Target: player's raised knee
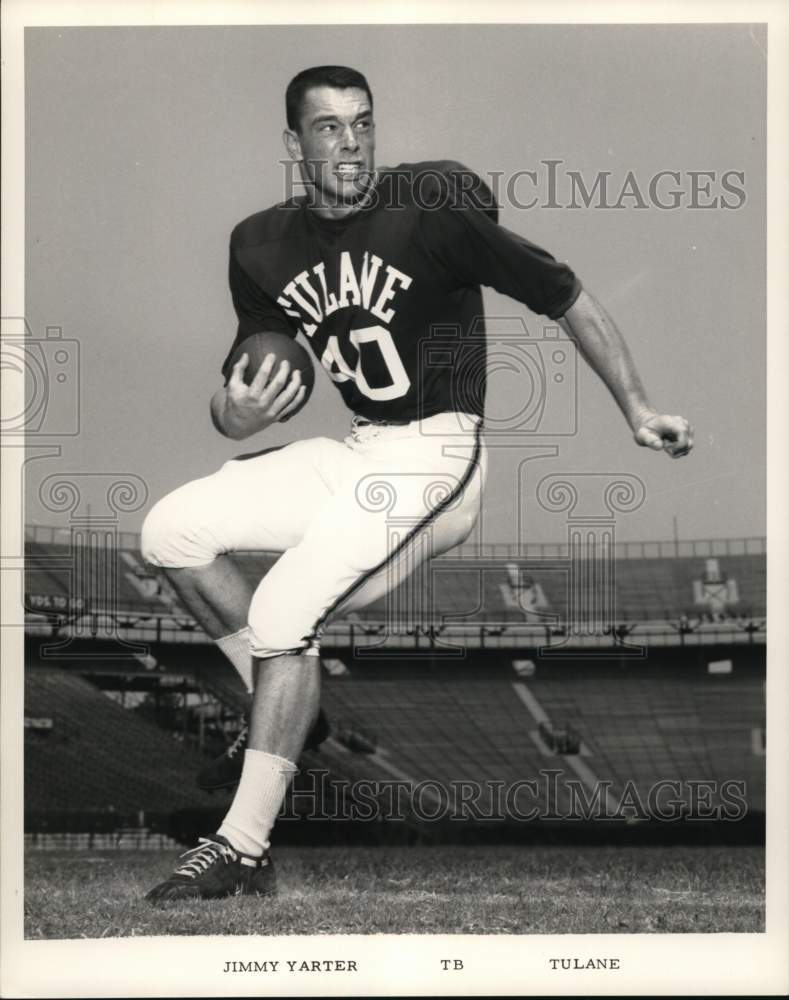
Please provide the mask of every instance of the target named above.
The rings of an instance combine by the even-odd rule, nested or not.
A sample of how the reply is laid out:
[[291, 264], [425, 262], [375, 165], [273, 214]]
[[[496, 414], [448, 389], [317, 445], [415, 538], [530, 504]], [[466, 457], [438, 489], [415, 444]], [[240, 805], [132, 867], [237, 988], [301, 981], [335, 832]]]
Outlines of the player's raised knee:
[[174, 546], [174, 538], [178, 530], [177, 524], [167, 496], [154, 505], [148, 513], [142, 525], [140, 544], [142, 556], [146, 563], [156, 566], [163, 566], [174, 565], [171, 558], [175, 555]]
[[149, 512], [143, 524], [141, 534], [141, 552], [144, 560], [151, 565], [166, 568], [181, 568], [205, 565], [213, 561], [219, 551], [216, 541], [209, 530], [193, 522], [188, 516], [188, 511], [178, 497], [176, 491], [160, 500]]
[[299, 629], [290, 628], [286, 622], [266, 621], [257, 620], [251, 613], [249, 621], [249, 634], [250, 650], [253, 656], [265, 658], [291, 653], [297, 654], [305, 652], [309, 644], [303, 637], [298, 635]]

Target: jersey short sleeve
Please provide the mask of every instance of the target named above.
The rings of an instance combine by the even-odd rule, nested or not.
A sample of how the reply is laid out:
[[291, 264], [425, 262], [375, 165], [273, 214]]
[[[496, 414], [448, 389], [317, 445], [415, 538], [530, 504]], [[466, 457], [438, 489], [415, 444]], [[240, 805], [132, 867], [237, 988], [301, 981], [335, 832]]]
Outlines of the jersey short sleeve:
[[229, 284], [233, 303], [238, 319], [238, 327], [236, 337], [222, 365], [222, 373], [226, 381], [230, 375], [230, 359], [237, 346], [250, 335], [260, 332], [279, 332], [295, 338], [296, 332], [285, 312], [247, 273], [238, 259], [236, 249], [231, 245], [229, 263]]
[[485, 203], [484, 193], [488, 190], [477, 177], [478, 184], [470, 183], [477, 176], [458, 164], [445, 171], [439, 182], [441, 189], [434, 207], [424, 207], [420, 217], [421, 234], [428, 252], [443, 271], [461, 286], [488, 286], [523, 303], [534, 312], [555, 319], [563, 316], [580, 294], [581, 284], [572, 270], [539, 246], [498, 224], [495, 207]]

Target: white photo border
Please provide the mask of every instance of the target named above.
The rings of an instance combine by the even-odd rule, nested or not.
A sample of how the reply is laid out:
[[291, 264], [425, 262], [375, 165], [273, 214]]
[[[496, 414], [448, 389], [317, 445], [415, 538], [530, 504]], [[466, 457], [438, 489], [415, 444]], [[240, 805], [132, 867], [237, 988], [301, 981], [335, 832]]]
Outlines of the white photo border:
[[[766, 931], [762, 934], [705, 934], [561, 936], [561, 955], [594, 953], [621, 957], [621, 972], [552, 974], [546, 960], [557, 952], [557, 939], [550, 936], [329, 936], [269, 938], [158, 938], [76, 941], [25, 941], [23, 937], [23, 808], [20, 748], [23, 742], [23, 611], [8, 572], [2, 578], [2, 848], [2, 994], [36, 997], [165, 996], [319, 995], [469, 995], [780, 994], [789, 990], [787, 899], [789, 892], [787, 784], [789, 673], [786, 669], [789, 487], [787, 480], [789, 365], [786, 276], [789, 272], [788, 147], [789, 13], [783, 3], [666, 2], [618, 3], [581, 2], [479, 3], [371, 3], [341, 8], [313, 2], [186, 2], [158, 0], [149, 3], [54, 0], [6, 0], [2, 9], [3, 90], [2, 291], [4, 315], [24, 315], [24, 30], [25, 26], [293, 24], [296, 10], [302, 23], [440, 23], [680, 23], [765, 22], [769, 25], [768, 123], [768, 613], [767, 784], [768, 804]], [[284, 960], [360, 958], [363, 972], [231, 982], [221, 972], [226, 960], [253, 953]], [[3, 446], [2, 529], [3, 568], [13, 568], [23, 549], [18, 457]], [[3, 404], [13, 408], [25, 389], [20, 380], [3, 371]], [[439, 958], [464, 957], [464, 971], [451, 979], [440, 969]]]

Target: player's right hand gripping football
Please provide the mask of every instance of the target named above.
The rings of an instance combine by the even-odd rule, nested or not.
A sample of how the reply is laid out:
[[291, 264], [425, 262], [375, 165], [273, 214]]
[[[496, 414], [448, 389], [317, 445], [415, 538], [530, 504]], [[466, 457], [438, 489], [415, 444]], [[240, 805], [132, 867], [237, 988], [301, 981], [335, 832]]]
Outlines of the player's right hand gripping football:
[[301, 373], [297, 368], [291, 375], [288, 361], [283, 361], [272, 376], [275, 359], [274, 353], [266, 356], [254, 378], [248, 386], [242, 377], [249, 363], [249, 357], [245, 352], [233, 367], [229, 380], [224, 390], [224, 399], [216, 422], [225, 435], [234, 439], [242, 439], [262, 430], [274, 423], [286, 420], [302, 403], [306, 390], [301, 380]]

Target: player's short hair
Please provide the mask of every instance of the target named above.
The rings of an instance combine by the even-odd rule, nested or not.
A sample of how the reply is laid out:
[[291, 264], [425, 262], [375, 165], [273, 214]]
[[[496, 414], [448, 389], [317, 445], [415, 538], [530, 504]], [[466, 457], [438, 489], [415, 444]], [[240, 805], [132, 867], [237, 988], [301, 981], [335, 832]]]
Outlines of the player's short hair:
[[356, 70], [342, 66], [318, 66], [303, 70], [292, 79], [286, 90], [286, 116], [288, 128], [298, 132], [302, 107], [306, 92], [312, 88], [325, 86], [341, 89], [356, 88], [366, 91], [372, 109], [373, 101], [372, 93], [364, 75]]

